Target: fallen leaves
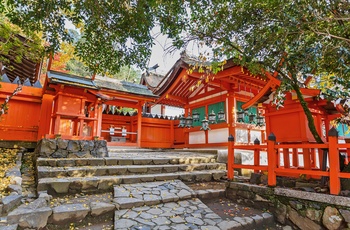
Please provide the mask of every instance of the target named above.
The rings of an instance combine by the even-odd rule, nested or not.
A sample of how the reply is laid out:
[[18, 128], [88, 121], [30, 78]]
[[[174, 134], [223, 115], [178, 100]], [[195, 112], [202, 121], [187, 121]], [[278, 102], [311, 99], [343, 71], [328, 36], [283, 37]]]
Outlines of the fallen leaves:
[[8, 195], [8, 193], [6, 190], [9, 184], [11, 183], [10, 179], [11, 178], [5, 177], [7, 171], [12, 168], [16, 165], [17, 151], [17, 149], [12, 149], [0, 148], [0, 166], [1, 164], [0, 171], [0, 194], [4, 196], [4, 195]]

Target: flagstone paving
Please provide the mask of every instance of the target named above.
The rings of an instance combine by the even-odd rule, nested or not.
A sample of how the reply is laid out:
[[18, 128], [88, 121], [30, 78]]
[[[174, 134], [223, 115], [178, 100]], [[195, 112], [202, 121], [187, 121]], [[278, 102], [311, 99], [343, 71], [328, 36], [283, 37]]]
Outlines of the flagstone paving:
[[273, 216], [268, 213], [262, 213], [262, 215], [257, 215], [241, 217], [236, 217], [232, 220], [223, 219], [200, 200], [194, 196], [197, 194], [180, 180], [173, 180], [175, 181], [155, 182], [141, 183], [129, 185], [123, 185], [115, 186], [114, 191], [114, 201], [118, 209], [115, 213], [114, 229], [199, 229], [203, 230], [206, 229], [210, 230], [221, 229], [239, 229], [247, 227], [251, 229], [261, 224], [273, 222]]

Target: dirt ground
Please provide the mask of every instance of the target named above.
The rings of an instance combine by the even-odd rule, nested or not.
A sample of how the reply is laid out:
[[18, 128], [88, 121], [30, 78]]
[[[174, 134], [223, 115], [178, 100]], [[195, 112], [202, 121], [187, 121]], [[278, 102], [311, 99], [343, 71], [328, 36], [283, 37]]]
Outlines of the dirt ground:
[[[233, 220], [234, 217], [242, 217], [247, 216], [247, 217], [256, 215], [260, 215], [264, 212], [269, 212], [269, 210], [259, 210], [246, 206], [237, 203], [230, 200], [226, 198], [215, 198], [211, 199], [206, 199], [201, 201], [206, 204], [206, 205], [223, 219], [226, 220]], [[276, 224], [272, 225], [274, 226], [260, 226], [249, 230], [278, 230], [283, 229], [283, 226]]]

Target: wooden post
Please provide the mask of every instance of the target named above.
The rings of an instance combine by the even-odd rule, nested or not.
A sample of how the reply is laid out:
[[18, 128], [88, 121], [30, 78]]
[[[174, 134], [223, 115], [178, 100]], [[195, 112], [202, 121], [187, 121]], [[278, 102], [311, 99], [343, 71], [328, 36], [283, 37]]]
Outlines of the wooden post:
[[341, 188], [339, 175], [340, 169], [339, 159], [338, 142], [338, 134], [337, 130], [333, 127], [329, 130], [328, 134], [329, 144], [329, 165], [330, 169], [329, 170], [330, 178], [329, 182], [330, 194], [335, 195], [339, 195]]
[[298, 168], [299, 166], [299, 158], [298, 158], [299, 156], [298, 149], [294, 148], [292, 150], [293, 154], [292, 152], [293, 156], [292, 154], [293, 166], [293, 167]]
[[142, 130], [141, 132], [142, 128], [142, 103], [141, 105], [139, 104], [137, 108], [138, 111], [137, 116], [137, 145], [140, 149], [141, 145], [141, 140]]
[[175, 136], [174, 124], [174, 120], [171, 120], [170, 123], [170, 148], [174, 148]]
[[[254, 149], [254, 166], [260, 166], [260, 150], [261, 149], [258, 148]], [[254, 145], [260, 145], [260, 143], [259, 139], [256, 138], [254, 141]], [[260, 171], [258, 170], [254, 170], [255, 173], [257, 173]]]
[[228, 93], [227, 96], [228, 96], [227, 99], [228, 103], [227, 110], [227, 115], [228, 131], [228, 135], [233, 134], [231, 133], [235, 134], [235, 109], [234, 98], [234, 94], [232, 93]]
[[316, 168], [317, 164], [316, 166], [316, 155], [314, 147], [313, 149], [310, 149], [311, 164], [311, 168]]
[[51, 122], [52, 110], [53, 100], [53, 96], [48, 94], [44, 94], [42, 98], [42, 102], [40, 114], [40, 122], [38, 132], [38, 140], [43, 139], [46, 134], [50, 134], [51, 132], [50, 128]]
[[284, 148], [283, 151], [284, 167], [285, 168], [290, 168], [290, 161], [289, 154], [289, 150], [288, 148]]
[[234, 172], [233, 168], [234, 164], [234, 147], [233, 149], [234, 143], [234, 138], [231, 133], [231, 135], [228, 138], [228, 157], [227, 162], [228, 160], [227, 167], [227, 175], [228, 179], [232, 180], [234, 176]]
[[96, 108], [96, 119], [97, 117], [96, 131], [94, 135], [97, 136], [101, 137], [102, 135], [101, 136], [102, 124], [102, 117], [103, 109], [103, 105], [99, 100], [99, 103]]
[[53, 134], [60, 134], [60, 127], [61, 117], [60, 115], [57, 115], [56, 114], [54, 127]]
[[276, 154], [277, 156], [275, 147], [276, 137], [272, 132], [268, 137], [267, 144], [268, 165], [268, 186], [276, 186], [276, 174], [275, 170], [276, 166]]
[[304, 165], [304, 169], [308, 170], [311, 169], [310, 154], [310, 149], [306, 148], [303, 148], [303, 157]]

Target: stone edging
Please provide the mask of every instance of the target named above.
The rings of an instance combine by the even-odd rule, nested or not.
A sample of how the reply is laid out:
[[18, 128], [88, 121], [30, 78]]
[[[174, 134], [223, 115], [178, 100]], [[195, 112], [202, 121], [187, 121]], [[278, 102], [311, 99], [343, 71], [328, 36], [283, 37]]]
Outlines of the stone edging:
[[106, 140], [67, 140], [58, 138], [56, 139], [43, 139], [39, 141], [35, 151], [37, 157], [52, 158], [78, 158], [95, 157], [99, 158], [108, 156], [107, 144]]
[[274, 188], [243, 183], [236, 182], [232, 182], [227, 185], [226, 196], [230, 199], [242, 202], [248, 203], [253, 206], [261, 208], [264, 207], [268, 208], [273, 211], [276, 220], [282, 224], [294, 225], [301, 229], [342, 229], [350, 226], [350, 198], [346, 197], [302, 191], [282, 188]]

